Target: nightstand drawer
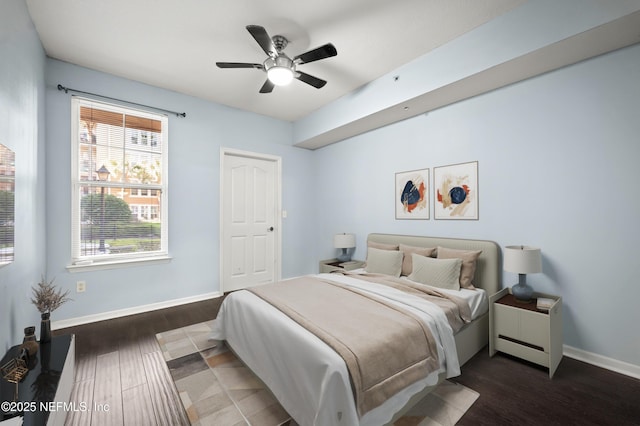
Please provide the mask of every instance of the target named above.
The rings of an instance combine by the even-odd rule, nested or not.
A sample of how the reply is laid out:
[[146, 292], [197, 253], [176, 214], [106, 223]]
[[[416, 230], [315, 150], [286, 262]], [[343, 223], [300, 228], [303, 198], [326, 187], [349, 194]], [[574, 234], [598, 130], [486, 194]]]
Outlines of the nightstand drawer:
[[522, 345], [518, 343], [499, 338], [495, 342], [495, 346], [496, 350], [513, 355], [522, 359], [525, 359], [529, 361], [545, 367], [549, 367], [549, 355], [543, 351], [538, 349]]

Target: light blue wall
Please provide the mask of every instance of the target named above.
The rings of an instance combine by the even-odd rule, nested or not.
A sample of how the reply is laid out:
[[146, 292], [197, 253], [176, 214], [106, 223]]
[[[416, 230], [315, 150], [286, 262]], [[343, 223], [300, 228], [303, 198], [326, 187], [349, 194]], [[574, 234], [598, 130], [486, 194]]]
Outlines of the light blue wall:
[[[335, 255], [330, 239], [335, 232], [353, 232], [357, 234], [356, 258], [365, 258], [365, 239], [369, 232], [381, 232], [495, 240], [499, 245], [522, 244], [542, 247], [544, 273], [529, 275], [528, 280], [537, 290], [564, 296], [564, 343], [577, 348], [640, 366], [640, 340], [635, 328], [640, 322], [640, 291], [635, 274], [638, 253], [640, 206], [639, 190], [640, 124], [637, 104], [640, 95], [640, 44], [480, 96], [315, 151], [318, 206], [327, 206], [316, 224], [316, 239], [323, 248], [321, 258]], [[479, 161], [479, 221], [455, 221], [433, 220], [421, 221], [394, 220], [394, 173], [475, 160]], [[518, 281], [515, 274], [505, 273], [503, 283], [508, 286]]]
[[44, 133], [44, 52], [23, 0], [2, 0], [0, 7], [0, 142], [14, 150], [16, 155], [15, 238], [15, 262], [0, 268], [0, 354], [10, 347], [22, 341], [24, 327], [39, 324], [39, 315], [34, 306], [29, 302], [30, 288], [39, 281], [40, 275], [45, 272], [45, 215], [46, 211], [44, 185], [45, 156]]
[[[47, 271], [62, 287], [71, 289], [74, 301], [62, 306], [55, 314], [55, 320], [74, 318], [200, 295], [219, 291], [219, 226], [220, 148], [225, 147], [282, 156], [283, 188], [283, 207], [288, 213], [288, 218], [283, 220], [283, 278], [311, 271], [316, 261], [312, 254], [303, 250], [312, 232], [308, 225], [314, 218], [313, 204], [308, 189], [312, 186], [311, 161], [313, 152], [291, 146], [291, 123], [281, 121], [215, 104], [199, 99], [145, 85], [48, 58], [46, 71], [47, 89], [46, 97], [47, 127], [47, 191], [49, 195], [47, 207]], [[70, 190], [70, 161], [71, 157], [70, 114], [71, 95], [57, 90], [58, 85], [187, 113], [186, 118], [169, 117], [169, 249], [172, 260], [167, 264], [122, 268], [113, 270], [69, 273], [66, 268], [70, 261]], [[87, 292], [75, 293], [76, 280], [86, 280]]]

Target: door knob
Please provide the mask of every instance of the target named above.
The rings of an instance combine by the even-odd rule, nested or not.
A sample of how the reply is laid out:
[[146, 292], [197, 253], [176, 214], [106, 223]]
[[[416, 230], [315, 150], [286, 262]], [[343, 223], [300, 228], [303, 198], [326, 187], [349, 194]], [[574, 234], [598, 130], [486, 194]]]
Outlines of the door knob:
[[270, 232], [274, 231], [274, 227], [272, 225], [269, 229], [268, 227], [268, 231]]

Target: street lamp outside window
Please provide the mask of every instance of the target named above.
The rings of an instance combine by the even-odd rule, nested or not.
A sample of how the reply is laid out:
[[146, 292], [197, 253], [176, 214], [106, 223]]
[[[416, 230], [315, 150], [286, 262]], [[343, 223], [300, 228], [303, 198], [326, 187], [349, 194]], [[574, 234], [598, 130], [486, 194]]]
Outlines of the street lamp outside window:
[[[105, 188], [103, 185], [101, 188], [101, 212], [100, 233], [99, 248], [99, 252], [103, 254], [106, 252], [105, 247], [105, 239], [104, 235], [105, 221], [105, 195], [104, 197]], [[96, 171], [98, 176], [98, 180], [102, 182], [106, 182], [110, 174], [110, 172], [103, 164], [102, 167]]]

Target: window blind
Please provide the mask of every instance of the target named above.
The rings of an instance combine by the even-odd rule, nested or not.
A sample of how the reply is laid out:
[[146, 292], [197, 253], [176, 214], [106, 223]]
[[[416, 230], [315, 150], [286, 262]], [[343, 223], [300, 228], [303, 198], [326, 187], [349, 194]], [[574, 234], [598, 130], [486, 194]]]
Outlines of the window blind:
[[0, 143], [0, 263], [5, 263], [13, 261], [14, 257], [14, 231], [15, 209], [15, 153], [10, 149]]
[[102, 261], [163, 255], [167, 254], [167, 117], [104, 103], [74, 97], [73, 174], [74, 201], [75, 205], [72, 221], [72, 262]]

